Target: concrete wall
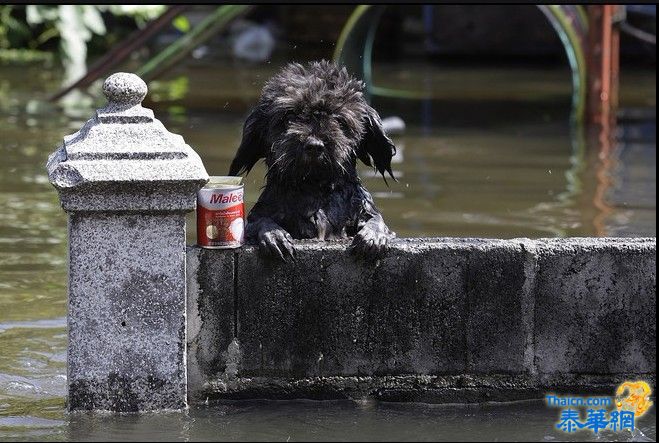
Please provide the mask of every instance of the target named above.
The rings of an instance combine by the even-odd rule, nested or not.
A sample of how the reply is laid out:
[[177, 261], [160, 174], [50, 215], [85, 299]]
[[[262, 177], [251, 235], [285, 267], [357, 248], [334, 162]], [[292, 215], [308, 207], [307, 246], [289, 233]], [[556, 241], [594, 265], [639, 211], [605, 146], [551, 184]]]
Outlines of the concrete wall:
[[656, 239], [584, 239], [498, 240], [433, 238], [396, 240], [386, 257], [377, 264], [360, 263], [346, 253], [346, 242], [299, 242], [296, 263], [283, 263], [262, 259], [253, 246], [234, 250], [206, 250], [188, 247], [188, 380], [192, 402], [213, 398], [371, 398], [433, 402], [503, 400], [542, 396], [547, 390], [613, 394], [612, 387], [621, 380], [639, 376], [654, 383], [656, 369]]

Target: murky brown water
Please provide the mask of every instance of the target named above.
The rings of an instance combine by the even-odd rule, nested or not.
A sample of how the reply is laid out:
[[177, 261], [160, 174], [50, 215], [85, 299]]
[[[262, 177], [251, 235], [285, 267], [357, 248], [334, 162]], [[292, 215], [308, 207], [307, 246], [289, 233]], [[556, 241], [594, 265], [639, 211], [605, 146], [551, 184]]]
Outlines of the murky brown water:
[[[618, 142], [602, 145], [594, 135], [569, 126], [569, 73], [564, 69], [468, 69], [422, 66], [377, 66], [375, 78], [382, 87], [404, 85], [433, 93], [434, 101], [407, 101], [379, 98], [374, 103], [383, 116], [400, 115], [408, 124], [404, 135], [394, 137], [400, 152], [394, 167], [400, 182], [387, 186], [364, 167], [365, 181], [392, 228], [401, 236], [553, 237], [558, 236], [656, 236], [656, 127], [654, 114], [656, 91], [654, 72], [623, 75], [623, 106], [639, 110], [644, 117], [625, 120]], [[76, 131], [91, 113], [89, 106], [60, 110], [42, 101], [46, 94], [55, 90], [59, 80], [53, 72], [37, 67], [0, 66], [0, 337], [0, 439], [143, 440], [169, 439], [284, 440], [323, 439], [418, 440], [564, 439], [565, 435], [551, 429], [558, 415], [540, 403], [470, 406], [391, 405], [354, 402], [325, 403], [303, 402], [243, 403], [196, 409], [186, 414], [151, 414], [139, 417], [67, 415], [63, 409], [66, 392], [66, 219], [44, 170], [45, 160], [65, 135]], [[191, 65], [185, 72], [176, 71], [153, 87], [150, 105], [170, 130], [181, 134], [201, 155], [210, 174], [225, 174], [239, 140], [241, 124], [261, 85], [276, 67], [208, 67]], [[257, 199], [264, 171], [258, 166], [247, 179], [248, 207]], [[656, 418], [653, 411], [638, 424], [645, 438], [656, 439]], [[644, 439], [642, 434], [610, 436], [604, 438]], [[582, 432], [575, 438], [592, 438]]]

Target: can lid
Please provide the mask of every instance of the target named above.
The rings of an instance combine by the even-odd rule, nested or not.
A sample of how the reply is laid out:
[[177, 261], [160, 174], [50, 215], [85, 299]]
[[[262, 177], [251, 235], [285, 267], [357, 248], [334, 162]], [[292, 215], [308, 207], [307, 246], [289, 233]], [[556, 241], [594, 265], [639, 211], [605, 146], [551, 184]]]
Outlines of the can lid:
[[211, 176], [206, 186], [216, 187], [217, 186], [234, 186], [243, 184], [243, 177], [239, 176]]

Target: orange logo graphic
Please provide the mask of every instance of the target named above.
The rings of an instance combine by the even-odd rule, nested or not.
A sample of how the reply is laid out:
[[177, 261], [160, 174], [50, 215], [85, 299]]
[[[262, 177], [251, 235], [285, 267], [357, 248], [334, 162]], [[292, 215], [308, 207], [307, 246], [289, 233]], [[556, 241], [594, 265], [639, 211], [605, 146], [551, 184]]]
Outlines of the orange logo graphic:
[[[625, 381], [616, 389], [616, 405], [619, 410], [633, 411], [636, 417], [639, 417], [649, 410], [653, 403], [649, 399], [652, 392], [650, 386], [645, 381], [637, 381], [633, 382], [629, 381]], [[622, 396], [627, 393], [626, 397]]]

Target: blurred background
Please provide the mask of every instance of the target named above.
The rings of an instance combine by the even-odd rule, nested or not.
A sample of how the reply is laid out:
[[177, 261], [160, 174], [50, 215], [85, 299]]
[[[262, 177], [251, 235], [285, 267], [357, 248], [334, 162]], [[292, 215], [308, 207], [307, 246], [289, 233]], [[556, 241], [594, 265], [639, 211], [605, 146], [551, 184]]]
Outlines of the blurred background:
[[[621, 7], [613, 28], [619, 35], [619, 57], [612, 81], [619, 85], [612, 109], [620, 123], [606, 128], [607, 136], [587, 128], [598, 116], [596, 106], [588, 110], [588, 63], [589, 37], [587, 8], [573, 5], [558, 7], [518, 5], [484, 7], [475, 5], [381, 6], [232, 6], [2, 6], [0, 32], [0, 107], [5, 157], [3, 187], [11, 200], [37, 189], [56, 201], [46, 182], [42, 162], [67, 133], [75, 131], [103, 101], [99, 86], [108, 74], [121, 70], [136, 72], [149, 82], [150, 91], [146, 103], [171, 131], [179, 133], [200, 153], [211, 175], [224, 175], [239, 143], [243, 120], [256, 100], [265, 81], [286, 62], [334, 58], [367, 82], [370, 99], [383, 118], [391, 117], [388, 128], [400, 148], [395, 167], [399, 181], [388, 187], [365, 168], [364, 177], [394, 229], [402, 236], [550, 237], [583, 235], [612, 236], [655, 235], [655, 147], [656, 63], [655, 44], [656, 8], [651, 6]], [[247, 179], [248, 206], [257, 198], [262, 183], [264, 169], [255, 169]]]
[[[100, 89], [103, 79], [115, 71], [137, 72], [150, 85], [146, 103], [171, 132], [179, 133], [200, 154], [210, 175], [224, 175], [241, 139], [242, 124], [266, 80], [287, 62], [333, 58], [367, 83], [368, 98], [383, 117], [398, 148], [393, 167], [399, 182], [386, 184], [364, 165], [359, 171], [390, 226], [399, 236], [540, 237], [593, 236], [656, 236], [656, 5], [535, 6], [429, 5], [404, 6], [206, 5], [1, 5], [0, 10], [0, 370], [0, 438], [70, 438], [71, 426], [64, 413], [66, 369], [66, 217], [45, 172], [46, 157], [61, 143], [63, 136], [77, 131], [104, 101]], [[260, 164], [246, 179], [247, 210], [256, 201], [263, 183], [264, 168]], [[189, 222], [189, 242], [196, 241], [192, 213]], [[157, 425], [146, 425], [143, 435], [158, 432]]]

